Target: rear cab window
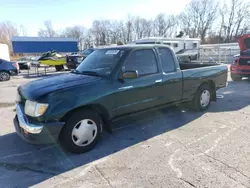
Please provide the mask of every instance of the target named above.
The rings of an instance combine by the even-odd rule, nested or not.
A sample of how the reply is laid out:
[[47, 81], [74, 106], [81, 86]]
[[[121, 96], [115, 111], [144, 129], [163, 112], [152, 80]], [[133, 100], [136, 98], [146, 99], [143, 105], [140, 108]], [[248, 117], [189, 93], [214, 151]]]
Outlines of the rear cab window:
[[162, 67], [162, 69], [164, 73], [168, 73], [175, 72], [176, 70], [175, 60], [174, 59], [171, 51], [167, 48], [158, 48], [159, 56], [161, 61]]

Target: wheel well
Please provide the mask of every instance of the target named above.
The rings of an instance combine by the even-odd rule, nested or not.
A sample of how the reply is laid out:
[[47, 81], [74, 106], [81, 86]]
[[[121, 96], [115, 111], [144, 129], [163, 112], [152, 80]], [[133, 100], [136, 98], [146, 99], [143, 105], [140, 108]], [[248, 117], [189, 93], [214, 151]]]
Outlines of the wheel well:
[[89, 104], [91, 105], [87, 105], [76, 108], [70, 111], [64, 115], [61, 119], [61, 121], [65, 122], [69, 117], [77, 111], [87, 109], [93, 110], [98, 113], [101, 117], [103, 122], [103, 127], [106, 131], [111, 132], [112, 132], [112, 130], [110, 124], [110, 117], [107, 109], [103, 106], [99, 104]]
[[10, 74], [10, 71], [6, 70], [1, 70], [0, 72], [4, 72]]
[[212, 95], [211, 101], [212, 99], [212, 101], [216, 101], [217, 97], [216, 99], [216, 87], [214, 81], [210, 80], [205, 82], [204, 82], [198, 87], [200, 87], [204, 84], [208, 84], [211, 89]]

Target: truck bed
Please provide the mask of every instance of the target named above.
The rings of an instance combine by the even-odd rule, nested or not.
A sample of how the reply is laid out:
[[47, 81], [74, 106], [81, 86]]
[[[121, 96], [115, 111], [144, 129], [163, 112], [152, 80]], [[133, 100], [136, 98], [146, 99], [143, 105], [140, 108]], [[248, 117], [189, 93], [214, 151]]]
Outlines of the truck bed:
[[204, 67], [217, 66], [222, 65], [218, 63], [180, 63], [179, 66], [180, 64], [180, 69], [183, 70], [192, 69]]
[[189, 100], [194, 96], [195, 92], [199, 86], [201, 84], [204, 82], [213, 83], [216, 90], [218, 89], [226, 86], [227, 78], [227, 74], [228, 70], [226, 65], [217, 63], [181, 63], [179, 64], [181, 71], [182, 69], [183, 81], [183, 99], [187, 99]]

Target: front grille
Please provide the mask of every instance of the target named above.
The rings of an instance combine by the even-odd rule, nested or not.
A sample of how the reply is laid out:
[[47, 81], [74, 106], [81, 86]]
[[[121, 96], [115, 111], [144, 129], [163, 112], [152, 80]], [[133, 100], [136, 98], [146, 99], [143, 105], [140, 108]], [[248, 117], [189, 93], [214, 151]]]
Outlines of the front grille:
[[242, 59], [242, 57], [239, 61], [239, 65], [241, 65], [250, 66], [250, 59]]

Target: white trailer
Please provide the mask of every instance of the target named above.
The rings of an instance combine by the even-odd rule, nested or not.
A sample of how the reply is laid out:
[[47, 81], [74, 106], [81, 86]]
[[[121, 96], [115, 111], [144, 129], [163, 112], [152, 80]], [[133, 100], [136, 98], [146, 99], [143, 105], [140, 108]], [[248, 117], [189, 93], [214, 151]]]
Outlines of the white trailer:
[[162, 44], [169, 45], [173, 49], [175, 53], [177, 53], [184, 50], [184, 51], [189, 50], [197, 50], [197, 53], [200, 46], [200, 39], [198, 38], [170, 38], [152, 37], [148, 37], [150, 38], [145, 38], [137, 40], [132, 42], [132, 44]]
[[10, 58], [8, 45], [4, 44], [0, 44], [0, 59], [4, 59], [5, 60], [10, 61]]

